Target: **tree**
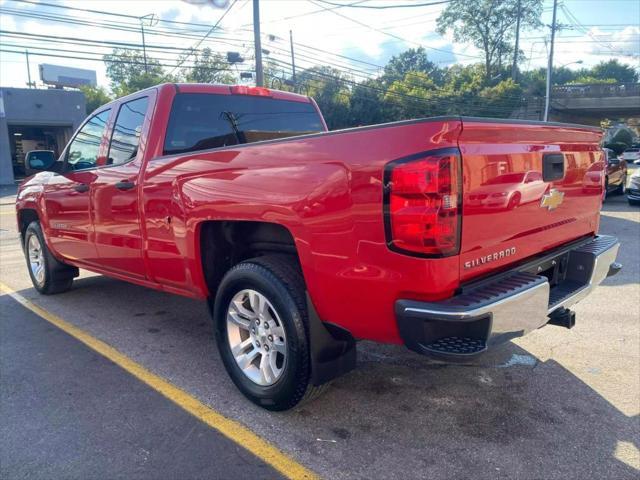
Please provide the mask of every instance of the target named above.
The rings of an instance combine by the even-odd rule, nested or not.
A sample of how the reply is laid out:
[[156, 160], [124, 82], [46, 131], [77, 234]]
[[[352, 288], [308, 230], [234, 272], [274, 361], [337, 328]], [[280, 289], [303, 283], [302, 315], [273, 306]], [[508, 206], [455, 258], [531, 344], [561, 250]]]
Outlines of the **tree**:
[[486, 87], [479, 92], [473, 114], [480, 116], [502, 117], [504, 118], [509, 117], [512, 112], [523, 104], [522, 88], [510, 78], [501, 82], [494, 86]]
[[591, 75], [584, 75], [580, 76], [569, 82], [566, 84], [588, 85], [599, 84], [614, 84], [619, 83], [613, 78], [601, 78], [595, 77]]
[[359, 126], [376, 124], [394, 120], [392, 113], [389, 109], [385, 107], [384, 100], [383, 85], [376, 79], [362, 81], [351, 90], [349, 110], [349, 126]]
[[451, 0], [445, 9], [437, 19], [437, 29], [442, 35], [451, 30], [455, 41], [462, 42], [470, 42], [484, 52], [485, 74], [485, 82], [490, 83], [494, 75], [494, 71], [503, 65], [508, 55], [512, 53], [514, 48], [511, 44], [514, 34], [514, 26], [517, 22], [518, 14], [518, 3], [520, 3], [520, 29], [537, 27], [541, 25], [540, 18], [543, 0]]
[[611, 60], [601, 62], [592, 68], [590, 74], [594, 78], [603, 80], [614, 79], [616, 83], [637, 83], [640, 77], [634, 68], [628, 65], [621, 64], [616, 58]]
[[297, 77], [298, 81], [303, 93], [314, 98], [323, 113], [323, 115], [330, 129], [344, 128], [350, 126], [349, 109], [350, 90], [347, 86], [353, 82], [339, 70], [325, 66], [316, 66], [301, 72]]
[[193, 58], [193, 67], [185, 68], [181, 69], [186, 82], [205, 83], [215, 83], [230, 84], [235, 83], [235, 77], [229, 70], [228, 62], [220, 54], [212, 52], [209, 47], [203, 49], [200, 53], [193, 51], [188, 56]]
[[109, 95], [104, 87], [97, 87], [86, 85], [79, 88], [84, 93], [85, 97], [86, 105], [86, 113], [89, 114], [101, 106], [111, 101], [112, 97]]
[[441, 113], [436, 110], [438, 104], [433, 102], [434, 98], [438, 95], [435, 83], [426, 73], [409, 71], [405, 75], [403, 79], [395, 81], [388, 89], [384, 97], [389, 109], [394, 112], [395, 119], [399, 119], [418, 118], [432, 116]]
[[415, 49], [409, 49], [397, 55], [394, 55], [384, 67], [384, 73], [381, 79], [382, 83], [388, 86], [394, 82], [403, 79], [408, 72], [422, 72], [428, 74], [430, 78], [438, 84], [442, 83], [444, 75], [442, 70], [434, 63], [428, 60], [426, 50], [422, 47]]
[[632, 145], [634, 136], [634, 132], [628, 127], [614, 127], [607, 132], [606, 139], [604, 143], [604, 147], [614, 150], [616, 154], [620, 154]]
[[110, 80], [110, 87], [114, 94], [118, 97], [126, 95], [148, 87], [172, 80], [165, 75], [162, 67], [158, 61], [147, 56], [146, 69], [144, 55], [139, 50], [118, 49], [114, 49], [112, 53], [104, 56], [103, 58], [106, 65], [106, 71], [107, 75]]

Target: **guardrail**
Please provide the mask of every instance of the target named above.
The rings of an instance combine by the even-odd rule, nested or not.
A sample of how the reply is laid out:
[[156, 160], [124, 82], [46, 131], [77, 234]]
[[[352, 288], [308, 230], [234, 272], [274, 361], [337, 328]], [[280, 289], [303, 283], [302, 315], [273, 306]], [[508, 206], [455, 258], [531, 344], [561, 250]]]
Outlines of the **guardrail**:
[[610, 97], [619, 97], [640, 96], [640, 83], [625, 83], [621, 84], [585, 84], [563, 85], [554, 86], [552, 90], [552, 97], [557, 98], [587, 98]]

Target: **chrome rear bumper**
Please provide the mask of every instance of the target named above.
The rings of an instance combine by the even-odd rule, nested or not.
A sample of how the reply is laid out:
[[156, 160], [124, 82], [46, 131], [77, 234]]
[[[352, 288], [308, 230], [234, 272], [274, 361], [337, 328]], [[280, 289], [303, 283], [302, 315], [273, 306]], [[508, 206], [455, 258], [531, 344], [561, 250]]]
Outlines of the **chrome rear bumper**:
[[[483, 281], [465, 290], [460, 294], [441, 302], [422, 302], [407, 300], [398, 300], [395, 305], [397, 321], [401, 336], [408, 347], [420, 353], [449, 359], [464, 358], [482, 353], [489, 347], [521, 336], [546, 324], [549, 320], [549, 315], [574, 305], [585, 297], [608, 276], [617, 273], [621, 267], [615, 261], [620, 244], [615, 237], [599, 236], [571, 249], [562, 251], [563, 265], [562, 280], [552, 286], [546, 276], [533, 273], [531, 264]], [[546, 258], [545, 262], [555, 262]]]

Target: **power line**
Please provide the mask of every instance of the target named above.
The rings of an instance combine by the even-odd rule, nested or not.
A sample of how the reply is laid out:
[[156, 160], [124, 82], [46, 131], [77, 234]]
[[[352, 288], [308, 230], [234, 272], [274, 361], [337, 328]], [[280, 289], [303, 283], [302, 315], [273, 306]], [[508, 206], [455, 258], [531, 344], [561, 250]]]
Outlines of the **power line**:
[[[64, 55], [49, 53], [35, 53], [30, 51], [29, 54], [33, 56], [53, 57], [58, 58], [64, 58], [100, 62], [104, 62], [104, 58], [83, 57], [76, 55]], [[144, 61], [118, 60], [114, 59], [109, 61], [109, 63], [113, 63], [137, 65], [144, 66]], [[13, 53], [23, 55], [25, 54], [24, 49], [20, 50], [11, 50], [0, 47], [0, 52]], [[91, 53], [56, 49], [51, 48], [50, 50], [61, 52], [82, 53], [87, 55], [91, 55]], [[166, 64], [158, 63], [159, 66], [170, 68], [176, 65], [174, 64]], [[222, 69], [216, 69], [222, 71], [230, 71], [234, 73], [235, 69], [224, 68]], [[195, 68], [198, 66], [192, 65], [184, 66], [182, 68]], [[252, 71], [254, 70], [236, 70], [238, 71]], [[94, 55], [100, 55], [99, 53]]]
[[[295, 15], [289, 16], [274, 20], [269, 20], [261, 23], [265, 24], [274, 23], [278, 23], [296, 18], [299, 18], [325, 12], [326, 8], [322, 7], [320, 10], [316, 10]], [[360, 3], [364, 3], [371, 0], [360, 0], [350, 4], [353, 6]], [[333, 10], [345, 7], [346, 5], [342, 5], [330, 8], [329, 10]], [[241, 27], [251, 26], [253, 24], [245, 24]]]
[[334, 14], [359, 25], [367, 27], [369, 29], [390, 37], [400, 40], [407, 43], [412, 43], [423, 47], [424, 48], [449, 54], [453, 56], [458, 56], [457, 55], [470, 58], [475, 58], [477, 59], [482, 57], [463, 54], [460, 53], [456, 54], [450, 51], [424, 45], [420, 43], [409, 40], [399, 36], [371, 26], [335, 11], [322, 6], [321, 4], [316, 3], [316, 0], [308, 0], [314, 4], [320, 6]]
[[[66, 16], [56, 16], [54, 17], [46, 17], [47, 19], [63, 23], [77, 24], [85, 26], [93, 26], [106, 29], [127, 31], [133, 33], [138, 33], [138, 26], [133, 24], [119, 22], [115, 24], [112, 22], [107, 23], [93, 22], [89, 22], [78, 17]], [[201, 39], [201, 37], [183, 32], [172, 32], [160, 31], [148, 28], [144, 31], [151, 36], [158, 36], [169, 37]], [[367, 65], [375, 66], [375, 68], [381, 69], [381, 66], [357, 59], [319, 49], [314, 49], [329, 55], [346, 59], [352, 62]], [[249, 43], [249, 39], [238, 38], [225, 36], [216, 36], [215, 40], [219, 43], [233, 44], [218, 39], [223, 38], [231, 41]], [[30, 12], [12, 11], [7, 12], [19, 16], [42, 19], [42, 14], [37, 15]], [[335, 62], [330, 62], [326, 61], [326, 63], [339, 68], [345, 68], [344, 65], [339, 65]], [[313, 49], [315, 48], [304, 44], [297, 44], [308, 49]], [[7, 11], [10, 9], [0, 8], [0, 11]], [[178, 47], [172, 47], [178, 50]], [[219, 31], [216, 35], [220, 35]], [[279, 40], [279, 37], [274, 37]], [[348, 68], [355, 70], [351, 67]]]
[[[34, 5], [69, 10], [111, 16], [125, 18], [138, 19], [142, 18], [137, 16], [90, 9], [81, 8], [43, 2], [31, 0], [11, 0], [18, 3], [32, 4]], [[173, 24], [196, 26], [199, 26], [209, 28], [209, 25], [205, 24], [200, 24], [170, 20], [158, 19], [159, 22]]]
[[[219, 25], [225, 17], [231, 10], [237, 2], [239, 0], [233, 0], [233, 1], [226, 11], [223, 13], [217, 21], [205, 35], [202, 39], [197, 42], [194, 46], [189, 49], [192, 52], [199, 47], [202, 43]], [[192, 53], [187, 53], [187, 55], [179, 62], [177, 66], [173, 68], [169, 74], [165, 76], [165, 78], [172, 75], [175, 70], [181, 66], [184, 62], [190, 55]]]
[[347, 7], [357, 8], [374, 9], [385, 9], [406, 8], [423, 7], [428, 6], [432, 6], [450, 3], [451, 0], [444, 0], [427, 3], [396, 4], [390, 5], [368, 5], [346, 4], [335, 3], [327, 0], [318, 0], [319, 2], [330, 5], [334, 6]]

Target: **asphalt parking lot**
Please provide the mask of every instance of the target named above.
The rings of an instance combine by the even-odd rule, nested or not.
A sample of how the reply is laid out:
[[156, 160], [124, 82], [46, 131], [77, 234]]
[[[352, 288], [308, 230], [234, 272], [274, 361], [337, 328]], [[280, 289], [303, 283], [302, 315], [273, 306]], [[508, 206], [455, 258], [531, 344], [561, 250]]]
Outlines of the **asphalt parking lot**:
[[[359, 369], [335, 381], [324, 397], [286, 414], [265, 412], [244, 399], [228, 378], [216, 353], [205, 304], [84, 272], [69, 293], [48, 297], [39, 296], [31, 287], [16, 230], [11, 189], [0, 198], [0, 280], [12, 290], [106, 344], [229, 419], [237, 421], [305, 467], [326, 479], [397, 478], [637, 479], [640, 474], [640, 208], [628, 206], [623, 196], [610, 197], [602, 211], [601, 232], [618, 236], [622, 244], [618, 258], [625, 268], [576, 307], [577, 325], [571, 331], [549, 325], [482, 358], [477, 364], [452, 366], [433, 363], [398, 346], [386, 346], [363, 342], [358, 345]], [[6, 296], [0, 297], [0, 478], [277, 478], [278, 473], [255, 456], [200, 422], [123, 370]]]

